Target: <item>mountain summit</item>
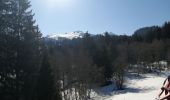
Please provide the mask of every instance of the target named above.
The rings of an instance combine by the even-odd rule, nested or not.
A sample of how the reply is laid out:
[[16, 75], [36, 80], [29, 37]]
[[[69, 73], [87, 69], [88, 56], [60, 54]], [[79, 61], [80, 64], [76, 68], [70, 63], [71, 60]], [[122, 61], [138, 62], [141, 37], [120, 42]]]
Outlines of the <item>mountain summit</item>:
[[63, 34], [57, 34], [49, 36], [46, 37], [57, 40], [70, 39], [78, 38], [82, 38], [85, 33], [81, 31], [73, 31], [75, 32], [71, 32]]

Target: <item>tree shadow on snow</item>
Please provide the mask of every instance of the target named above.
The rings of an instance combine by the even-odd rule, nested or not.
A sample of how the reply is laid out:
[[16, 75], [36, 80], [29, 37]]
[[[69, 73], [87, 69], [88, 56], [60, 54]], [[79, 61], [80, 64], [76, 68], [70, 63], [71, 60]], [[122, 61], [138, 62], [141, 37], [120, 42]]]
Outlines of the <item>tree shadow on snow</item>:
[[136, 74], [138, 73], [131, 73], [127, 75], [127, 79], [128, 78], [132, 80], [134, 80], [138, 79], [138, 80], [147, 78], [148, 77], [141, 75]]
[[153, 87], [138, 88], [129, 87], [125, 88], [122, 90], [117, 90], [112, 87], [112, 89], [110, 84], [110, 86], [103, 88], [99, 91], [97, 93], [101, 95], [109, 95], [109, 96], [122, 94], [131, 93], [143, 93], [148, 92], [156, 89]]
[[148, 92], [156, 89], [153, 87], [137, 88], [127, 87], [129, 88], [125, 88], [124, 90], [117, 90], [112, 93], [118, 95], [116, 94], [120, 94], [133, 93], [143, 93]]

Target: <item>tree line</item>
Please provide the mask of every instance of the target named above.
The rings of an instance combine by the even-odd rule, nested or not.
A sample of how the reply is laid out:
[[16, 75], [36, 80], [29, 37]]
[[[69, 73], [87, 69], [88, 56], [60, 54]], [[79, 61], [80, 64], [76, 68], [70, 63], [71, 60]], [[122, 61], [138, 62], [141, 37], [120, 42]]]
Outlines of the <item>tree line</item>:
[[[132, 65], [137, 65], [137, 73], [139, 74], [147, 72], [152, 72], [153, 62], [158, 62], [162, 60], [170, 61], [170, 22], [167, 22], [162, 26], [145, 27], [138, 30], [131, 36], [123, 35], [116, 35], [106, 32], [102, 35], [97, 35], [93, 36], [88, 32], [85, 33], [83, 37], [71, 40], [65, 40], [61, 42], [50, 40], [47, 41], [42, 35], [38, 27], [39, 26], [34, 23], [37, 22], [33, 19], [34, 15], [30, 9], [31, 6], [29, 0], [1, 0], [0, 3], [0, 99], [3, 100], [73, 100], [85, 100], [91, 97], [91, 92], [97, 88], [103, 86], [113, 83], [117, 86], [117, 89], [123, 89], [126, 75], [132, 67]], [[156, 66], [156, 69], [161, 70], [161, 66]]]
[[[88, 92], [94, 90], [99, 87], [107, 85], [112, 83], [116, 85], [117, 89], [124, 89], [125, 76], [133, 70], [138, 75], [145, 73], [152, 72], [156, 72], [159, 74], [163, 68], [158, 62], [164, 60], [169, 61], [170, 54], [169, 56], [170, 49], [170, 42], [169, 38], [159, 38], [161, 39], [154, 38], [151, 42], [136, 40], [136, 37], [132, 36], [120, 35], [115, 35], [105, 32], [104, 35], [98, 35], [94, 36], [87, 32], [86, 32], [82, 38], [75, 39], [71, 40], [66, 40], [59, 43], [59, 42], [53, 40], [45, 42], [47, 47], [49, 48], [51, 57], [55, 60], [51, 62], [55, 62], [55, 67], [60, 74], [60, 81], [62, 81], [62, 85], [61, 89], [65, 100], [70, 99], [70, 93], [73, 97], [71, 98], [85, 99], [90, 96]], [[86, 84], [83, 88], [87, 91], [83, 93], [83, 98], [77, 98], [80, 97], [81, 88], [74, 85], [78, 84], [82, 86], [83, 83]], [[79, 95], [78, 97], [74, 96], [77, 92]], [[157, 65], [153, 65], [156, 61]], [[132, 67], [136, 64], [136, 68]], [[84, 82], [81, 83], [83, 78]], [[142, 34], [148, 34], [147, 32]], [[78, 73], [75, 75], [74, 77], [74, 73]], [[76, 91], [79, 90], [80, 89], [80, 91]]]

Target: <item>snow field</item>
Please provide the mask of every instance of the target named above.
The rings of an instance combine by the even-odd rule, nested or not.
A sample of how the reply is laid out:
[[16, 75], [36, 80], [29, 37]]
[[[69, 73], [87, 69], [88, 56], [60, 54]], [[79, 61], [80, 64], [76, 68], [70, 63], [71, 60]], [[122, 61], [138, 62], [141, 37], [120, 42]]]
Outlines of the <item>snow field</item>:
[[[96, 95], [96, 96], [92, 98], [95, 100], [155, 100], [155, 98], [159, 92], [161, 87], [162, 86], [164, 81], [167, 76], [165, 73], [165, 75], [161, 75], [159, 76], [155, 74], [145, 74], [140, 77], [130, 77], [126, 78], [126, 82], [125, 86], [126, 86], [125, 90], [113, 91], [109, 93], [109, 92], [105, 94], [106, 93]], [[113, 88], [110, 84], [110, 88], [109, 87], [109, 86], [108, 86], [104, 88], [108, 89]], [[111, 90], [107, 90], [109, 91]]]

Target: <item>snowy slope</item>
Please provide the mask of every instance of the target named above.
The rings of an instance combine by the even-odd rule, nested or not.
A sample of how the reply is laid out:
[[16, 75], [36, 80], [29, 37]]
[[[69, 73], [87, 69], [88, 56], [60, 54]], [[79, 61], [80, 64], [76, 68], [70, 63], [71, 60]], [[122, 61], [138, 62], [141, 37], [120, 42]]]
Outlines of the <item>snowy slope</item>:
[[63, 34], [57, 34], [49, 36], [47, 37], [49, 38], [56, 39], [54, 40], [65, 39], [69, 39], [78, 38], [82, 38], [84, 34], [82, 31], [73, 31], [75, 32], [71, 32]]
[[[47, 38], [50, 38], [56, 40], [71, 39], [69, 40], [76, 38], [82, 38], [83, 37], [85, 33], [81, 31], [73, 31], [75, 32], [71, 32], [63, 34], [59, 34], [51, 35], [47, 36]], [[89, 34], [92, 36], [101, 35], [105, 36], [105, 32], [104, 32], [100, 34]], [[110, 32], [107, 33], [110, 35], [116, 35], [114, 33]]]
[[160, 87], [162, 86], [163, 82], [165, 79], [167, 75], [158, 76], [155, 74], [146, 74], [141, 77], [139, 78], [130, 77], [132, 78], [127, 78], [126, 86], [127, 86], [125, 90], [119, 91], [114, 91], [110, 92], [110, 94], [107, 93], [107, 95], [103, 95], [99, 94], [94, 97], [93, 96], [93, 100], [154, 100], [159, 91]]

